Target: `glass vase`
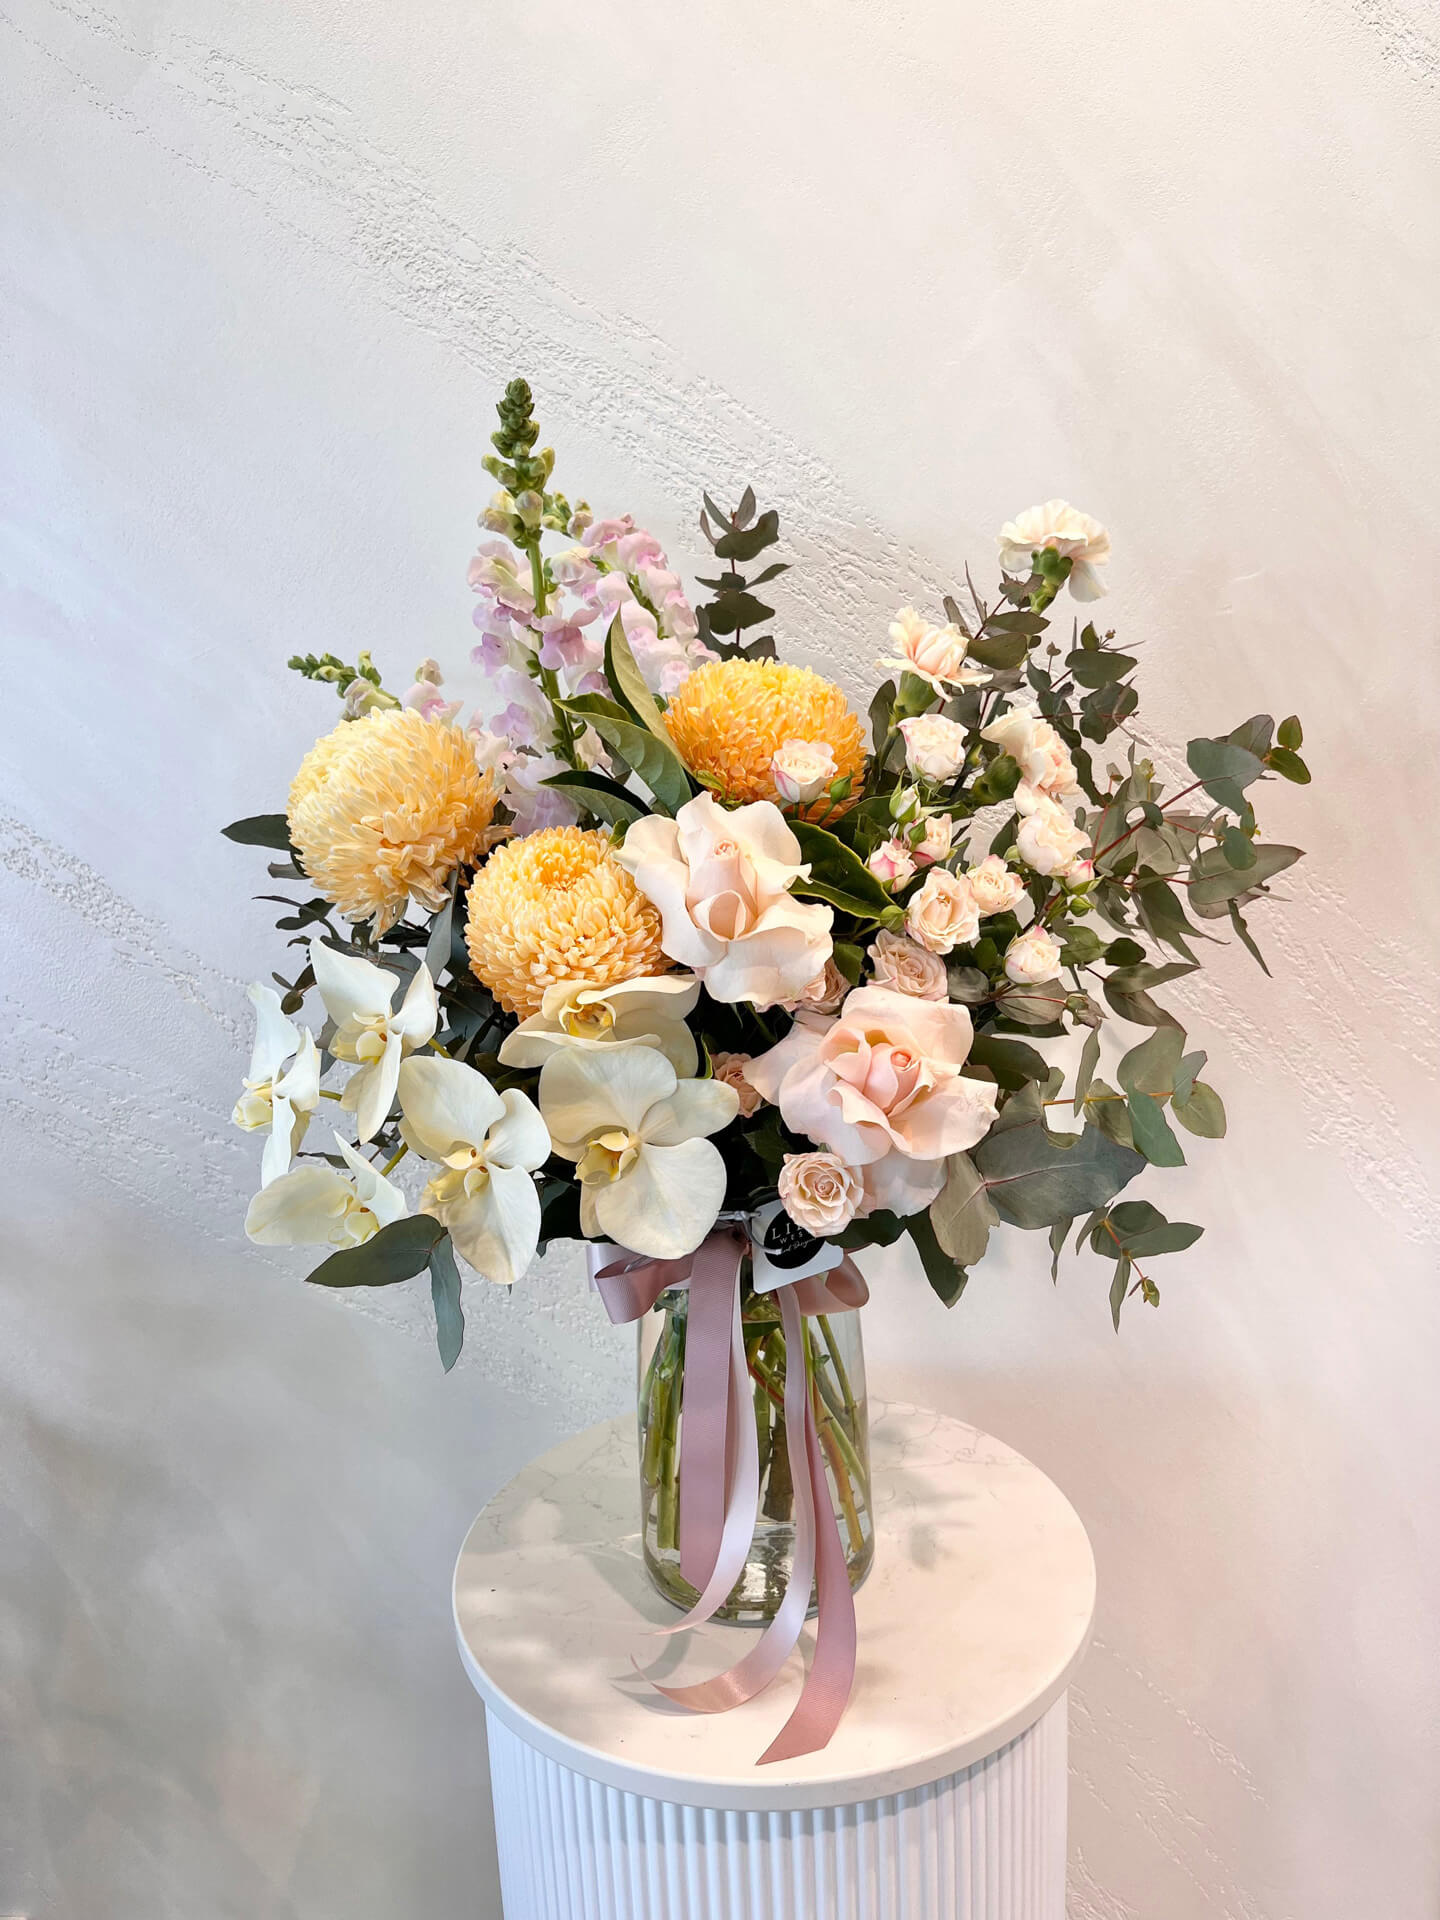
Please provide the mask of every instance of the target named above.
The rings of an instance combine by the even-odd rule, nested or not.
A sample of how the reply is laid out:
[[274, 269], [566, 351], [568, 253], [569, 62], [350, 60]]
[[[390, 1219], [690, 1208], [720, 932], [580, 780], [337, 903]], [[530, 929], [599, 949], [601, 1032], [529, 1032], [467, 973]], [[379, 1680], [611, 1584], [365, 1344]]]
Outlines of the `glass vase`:
[[[807, 1317], [803, 1321], [804, 1357], [789, 1354], [776, 1298], [744, 1287], [742, 1319], [759, 1449], [760, 1475], [759, 1517], [744, 1571], [715, 1617], [739, 1624], [761, 1624], [773, 1618], [786, 1591], [794, 1556], [794, 1493], [783, 1406], [787, 1366], [800, 1362], [808, 1366], [816, 1424], [826, 1462], [826, 1479], [846, 1556], [851, 1587], [857, 1589], [871, 1566], [873, 1549], [867, 1403], [859, 1311]], [[643, 1554], [650, 1579], [661, 1594], [679, 1608], [689, 1609], [698, 1595], [680, 1573], [678, 1480], [688, 1295], [673, 1289], [640, 1319], [638, 1416]]]

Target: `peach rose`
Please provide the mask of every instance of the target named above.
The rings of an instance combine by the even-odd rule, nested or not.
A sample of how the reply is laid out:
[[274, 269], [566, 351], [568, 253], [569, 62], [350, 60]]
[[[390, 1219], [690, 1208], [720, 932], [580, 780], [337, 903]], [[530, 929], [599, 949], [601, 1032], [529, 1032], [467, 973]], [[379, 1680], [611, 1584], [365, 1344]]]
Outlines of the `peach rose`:
[[850, 982], [831, 959], [827, 961], [822, 972], [815, 977], [797, 997], [782, 1003], [784, 1010], [794, 1012], [804, 1007], [824, 1014], [836, 1011], [850, 989]]
[[949, 954], [956, 946], [972, 943], [979, 934], [979, 914], [976, 902], [967, 879], [942, 868], [932, 868], [906, 908], [906, 930], [912, 939], [932, 952], [941, 955]]
[[711, 1056], [714, 1080], [734, 1089], [739, 1101], [739, 1115], [747, 1119], [754, 1114], [762, 1103], [760, 1094], [749, 1081], [746, 1071], [753, 1058], [750, 1054], [720, 1051]]
[[965, 877], [969, 882], [980, 916], [987, 917], [1013, 910], [1025, 894], [1025, 885], [1020, 876], [1012, 871], [999, 854], [990, 854], [967, 870]]
[[840, 1232], [856, 1215], [864, 1200], [864, 1184], [861, 1175], [846, 1166], [837, 1154], [826, 1152], [786, 1154], [776, 1186], [785, 1211], [801, 1228], [817, 1237]]
[[1004, 960], [1004, 973], [1013, 982], [1024, 985], [1039, 985], [1058, 978], [1061, 971], [1061, 947], [1043, 926], [1033, 925], [1008, 945]]
[[878, 934], [870, 951], [875, 984], [918, 998], [939, 1001], [948, 1000], [947, 970], [942, 958], [909, 938], [886, 930]]
[[763, 1009], [800, 995], [824, 968], [832, 953], [830, 906], [801, 901], [787, 892], [791, 882], [809, 875], [798, 841], [773, 802], [758, 801], [727, 812], [706, 792], [686, 803], [673, 820], [655, 814], [633, 822], [615, 858], [662, 914], [662, 951], [699, 975], [712, 999], [726, 1003], [746, 1002]]
[[995, 1119], [997, 1087], [962, 1075], [974, 1031], [964, 1007], [918, 999], [877, 985], [852, 990], [835, 1020], [802, 1013], [784, 1040], [749, 1066], [748, 1077], [765, 1098], [778, 1105], [786, 1125], [840, 1156], [845, 1165], [862, 1170], [871, 1204], [906, 1216], [928, 1205], [943, 1185], [945, 1157], [979, 1143]]
[[892, 889], [903, 886], [916, 872], [916, 861], [905, 842], [893, 835], [873, 850], [867, 863], [871, 872], [886, 886]]

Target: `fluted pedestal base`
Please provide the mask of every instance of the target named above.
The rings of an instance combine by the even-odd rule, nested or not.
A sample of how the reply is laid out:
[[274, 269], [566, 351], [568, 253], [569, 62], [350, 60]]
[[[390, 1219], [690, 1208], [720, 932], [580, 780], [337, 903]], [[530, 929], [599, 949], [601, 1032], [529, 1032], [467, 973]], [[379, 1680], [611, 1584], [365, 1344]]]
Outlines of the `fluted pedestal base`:
[[528, 1746], [493, 1713], [488, 1715], [491, 1771], [506, 1920], [1065, 1920], [1067, 1698], [1063, 1695], [1032, 1727], [988, 1758], [930, 1784], [869, 1800], [808, 1810], [715, 1810], [642, 1796], [591, 1780]]

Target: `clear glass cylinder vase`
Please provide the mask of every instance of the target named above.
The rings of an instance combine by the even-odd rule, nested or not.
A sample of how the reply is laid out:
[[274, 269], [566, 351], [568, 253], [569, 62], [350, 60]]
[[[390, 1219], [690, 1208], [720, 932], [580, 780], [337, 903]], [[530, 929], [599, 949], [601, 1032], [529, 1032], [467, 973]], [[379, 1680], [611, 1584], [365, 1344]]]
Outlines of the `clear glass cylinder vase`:
[[[783, 1407], [786, 1370], [798, 1358], [789, 1353], [776, 1298], [745, 1287], [742, 1297], [742, 1317], [760, 1459], [760, 1512], [745, 1569], [715, 1617], [739, 1624], [761, 1624], [773, 1618], [787, 1589], [794, 1556], [794, 1492]], [[661, 1595], [687, 1610], [698, 1596], [680, 1572], [678, 1491], [688, 1294], [668, 1291], [640, 1321], [638, 1416], [643, 1553], [649, 1576]], [[812, 1405], [826, 1465], [826, 1477], [853, 1588], [859, 1587], [874, 1559], [867, 1402], [859, 1311], [805, 1317], [803, 1362], [810, 1373]]]

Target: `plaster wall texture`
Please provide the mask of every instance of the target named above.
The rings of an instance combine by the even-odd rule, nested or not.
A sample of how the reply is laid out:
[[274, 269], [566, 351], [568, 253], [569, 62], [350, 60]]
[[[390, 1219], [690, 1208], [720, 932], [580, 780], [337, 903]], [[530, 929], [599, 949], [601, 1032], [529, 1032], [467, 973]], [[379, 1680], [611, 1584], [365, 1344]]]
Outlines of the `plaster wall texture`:
[[274, 805], [330, 705], [282, 671], [291, 650], [372, 648], [392, 675], [470, 644], [465, 576], [494, 397], [513, 370], [533, 378], [567, 489], [654, 526], [693, 571], [697, 495], [755, 485], [780, 510], [790, 558], [778, 627], [792, 653], [862, 686], [894, 605], [937, 600], [1013, 511], [1058, 492], [1106, 520], [1117, 543], [1108, 613], [1146, 650], [1145, 721], [1172, 767], [1188, 734], [1299, 706], [1317, 785], [1267, 792], [1266, 828], [1313, 850], [1266, 927], [1273, 984], [1236, 950], [1176, 995], [1230, 1105], [1231, 1139], [1146, 1189], [1207, 1237], [1159, 1270], [1164, 1303], [1110, 1331], [1102, 1270], [1074, 1262], [1053, 1289], [1039, 1243], [1017, 1235], [946, 1316], [901, 1255], [875, 1257], [868, 1333], [877, 1388], [988, 1427], [1053, 1473], [1091, 1526], [1101, 1573], [1100, 1635], [1076, 1690], [1071, 1869], [1073, 1920], [1432, 1920], [1440, 1900], [1440, 1532], [1437, 1528], [1435, 566], [1440, 30], [1421, 0], [1038, 6], [598, 3], [568, 15], [430, 0], [237, 8], [211, 0], [0, 0], [0, 646], [4, 655], [0, 1149], [0, 1909], [55, 1920], [349, 1920], [498, 1913], [480, 1717], [449, 1640], [448, 1567], [471, 1514], [527, 1457], [626, 1402], [631, 1354], [586, 1297], [577, 1260], [551, 1260], [508, 1299], [472, 1290], [465, 1357], [443, 1381], [418, 1292], [339, 1301], [303, 1287], [304, 1256], [248, 1249], [238, 1226], [256, 1154], [227, 1124], [248, 1037], [243, 989], [274, 957], [253, 858], [215, 838], [220, 822]]

